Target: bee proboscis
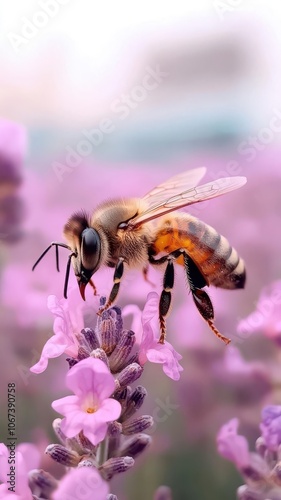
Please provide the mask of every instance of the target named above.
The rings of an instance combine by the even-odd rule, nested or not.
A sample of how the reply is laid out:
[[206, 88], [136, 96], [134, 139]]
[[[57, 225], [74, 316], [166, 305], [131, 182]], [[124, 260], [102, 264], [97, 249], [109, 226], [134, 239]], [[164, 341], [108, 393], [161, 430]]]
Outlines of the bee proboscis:
[[226, 344], [231, 341], [218, 331], [214, 324], [214, 311], [210, 297], [203, 288], [210, 285], [227, 289], [244, 288], [246, 276], [244, 263], [234, 248], [215, 229], [187, 213], [177, 210], [192, 204], [211, 199], [241, 187], [246, 183], [246, 177], [233, 177], [223, 178], [198, 186], [206, 171], [204, 166], [177, 175], [156, 187], [142, 198], [120, 199], [112, 200], [102, 203], [90, 216], [83, 211], [73, 214], [65, 224], [64, 233], [67, 244], [54, 242], [46, 249], [33, 266], [33, 270], [53, 245], [56, 249], [57, 268], [59, 271], [58, 256], [58, 247], [64, 247], [70, 250], [65, 279], [64, 294], [66, 299], [70, 267], [72, 263], [82, 298], [85, 300], [85, 288], [88, 283], [96, 290], [91, 278], [101, 266], [114, 267], [113, 286], [103, 310], [109, 308], [116, 300], [125, 268], [141, 268], [146, 278], [148, 264], [165, 268], [163, 280], [163, 289], [159, 300], [160, 343], [164, 343], [166, 335], [166, 319], [171, 307], [172, 292], [174, 285], [174, 263], [183, 266], [194, 302], [199, 312], [214, 333]]

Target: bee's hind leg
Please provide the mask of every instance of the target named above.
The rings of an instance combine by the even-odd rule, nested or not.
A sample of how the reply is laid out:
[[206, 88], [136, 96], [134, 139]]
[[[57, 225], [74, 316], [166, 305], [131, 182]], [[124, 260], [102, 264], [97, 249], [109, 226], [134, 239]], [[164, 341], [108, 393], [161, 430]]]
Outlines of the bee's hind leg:
[[123, 275], [124, 271], [124, 258], [119, 258], [115, 268], [113, 280], [114, 283], [107, 301], [103, 308], [99, 309], [98, 313], [96, 314], [100, 315], [112, 305], [116, 299], [119, 291], [121, 279]]
[[208, 324], [210, 328], [217, 337], [223, 341], [226, 345], [230, 343], [230, 339], [229, 339], [220, 333], [215, 326], [213, 322], [214, 318], [214, 311], [213, 306], [211, 300], [209, 296], [202, 288], [208, 284], [205, 278], [191, 258], [184, 252], [184, 265], [187, 277], [194, 302], [199, 312], [203, 318]]

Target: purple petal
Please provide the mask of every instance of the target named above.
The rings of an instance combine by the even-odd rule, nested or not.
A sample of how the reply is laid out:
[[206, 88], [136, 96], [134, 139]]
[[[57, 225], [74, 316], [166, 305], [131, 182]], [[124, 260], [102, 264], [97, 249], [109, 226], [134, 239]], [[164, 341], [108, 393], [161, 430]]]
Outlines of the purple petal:
[[142, 324], [141, 320], [142, 316], [142, 313], [140, 309], [137, 305], [128, 305], [123, 308], [122, 313], [123, 318], [132, 315], [133, 317], [131, 324], [131, 328], [130, 329], [135, 333], [136, 343], [140, 345], [142, 334]]
[[249, 334], [255, 332], [262, 332], [269, 337], [279, 342], [281, 334], [280, 327], [281, 315], [280, 311], [281, 299], [281, 280], [272, 283], [261, 291], [259, 299], [255, 310], [250, 315], [239, 322], [238, 327], [238, 333]]
[[59, 357], [63, 353], [64, 353], [67, 347], [67, 344], [63, 343], [63, 338], [58, 335], [54, 335], [48, 340], [43, 348], [40, 359], [37, 363], [30, 368], [31, 373], [41, 373], [47, 368], [49, 359]]
[[107, 424], [104, 422], [98, 422], [100, 423], [95, 423], [94, 426], [90, 425], [91, 426], [86, 426], [82, 429], [85, 435], [91, 442], [94, 446], [95, 446], [101, 442], [105, 438], [107, 431]]
[[99, 408], [98, 415], [99, 413], [99, 418], [101, 418], [101, 415], [104, 420], [104, 421], [109, 422], [118, 419], [121, 413], [121, 406], [119, 402], [113, 399], [108, 398], [103, 401]]
[[277, 451], [281, 442], [281, 406], [276, 406], [272, 405], [264, 408], [262, 412], [262, 421], [260, 425], [261, 432], [266, 444], [269, 449], [273, 451]]
[[150, 292], [147, 297], [147, 299], [143, 312], [142, 316], [142, 320], [143, 326], [147, 323], [150, 323], [153, 318], [158, 315], [159, 295], [155, 292]]
[[225, 458], [235, 463], [238, 468], [247, 467], [250, 463], [250, 459], [249, 448], [248, 443], [245, 437], [237, 434], [237, 431], [239, 423], [238, 419], [236, 418], [231, 420], [221, 428], [217, 436], [217, 442], [218, 452]]
[[67, 437], [71, 438], [75, 436], [80, 433], [80, 431], [85, 430], [85, 425], [87, 417], [86, 413], [80, 410], [81, 411], [77, 410], [69, 413], [67, 415], [61, 422], [61, 430]]
[[61, 415], [66, 415], [67, 413], [76, 409], [80, 411], [80, 398], [74, 395], [70, 395], [54, 401], [52, 403], [52, 408], [59, 413], [63, 414]]
[[155, 349], [149, 349], [146, 354], [148, 360], [152, 362], [157, 363], [163, 364], [163, 370], [165, 374], [169, 377], [174, 380], [179, 380], [180, 376], [180, 372], [184, 370], [178, 362], [178, 359], [181, 359], [181, 356], [174, 350], [170, 344], [162, 345], [158, 343]]
[[66, 383], [68, 388], [78, 395], [86, 395], [91, 392], [97, 399], [102, 401], [105, 398], [109, 397], [115, 391], [115, 385], [114, 378], [103, 361], [89, 357], [88, 357], [75, 365], [68, 373], [66, 379]]
[[107, 482], [103, 480], [95, 468], [83, 467], [72, 470], [61, 479], [57, 489], [52, 496], [53, 500], [60, 500], [70, 498], [77, 500], [99, 500], [105, 500], [109, 492], [109, 486]]
[[17, 452], [21, 453], [27, 471], [29, 471], [33, 469], [37, 469], [39, 467], [41, 456], [40, 458], [40, 453], [38, 449], [35, 445], [28, 443], [22, 443], [17, 446]]

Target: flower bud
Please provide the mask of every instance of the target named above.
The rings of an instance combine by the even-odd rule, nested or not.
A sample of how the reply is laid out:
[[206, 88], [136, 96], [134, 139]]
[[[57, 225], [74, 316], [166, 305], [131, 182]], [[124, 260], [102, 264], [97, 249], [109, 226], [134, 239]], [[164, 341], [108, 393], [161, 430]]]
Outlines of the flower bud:
[[41, 498], [50, 498], [53, 491], [57, 488], [58, 482], [52, 475], [45, 471], [41, 469], [34, 469], [29, 472], [28, 475], [29, 484], [32, 491], [36, 491]]
[[134, 465], [134, 460], [131, 456], [127, 456], [125, 457], [121, 457], [111, 458], [105, 462], [104, 463], [99, 469], [104, 479], [109, 480], [115, 475], [124, 472], [130, 468]]
[[94, 330], [90, 328], [85, 328], [81, 330], [81, 334], [84, 336], [89, 348], [90, 353], [91, 351], [96, 349], [100, 347], [100, 343], [99, 342], [98, 337]]
[[122, 426], [119, 422], [115, 421], [108, 423], [108, 427], [107, 434], [111, 437], [115, 437], [120, 435], [122, 431]]
[[98, 330], [101, 341], [100, 344], [103, 349], [107, 355], [111, 354], [118, 342], [119, 338], [119, 333], [116, 329], [116, 320], [115, 322], [116, 315], [116, 311], [110, 309], [103, 312], [101, 318], [98, 319]]
[[78, 464], [81, 458], [75, 451], [72, 451], [61, 445], [57, 444], [53, 444], [48, 446], [45, 451], [52, 459], [61, 464], [68, 467], [76, 467]]
[[97, 464], [94, 458], [93, 457], [89, 457], [80, 461], [78, 465], [78, 468], [84, 467], [88, 467], [97, 468]]
[[61, 425], [62, 419], [60, 418], [56, 418], [53, 422], [53, 429], [58, 438], [61, 442], [63, 444], [65, 444], [67, 438], [63, 432], [61, 430]]
[[68, 361], [69, 367], [70, 368], [71, 368], [76, 365], [78, 361], [76, 359], [68, 357], [69, 358], [66, 358], [67, 363]]
[[125, 386], [132, 383], [140, 377], [143, 371], [143, 368], [137, 363], [132, 363], [122, 370], [119, 374], [116, 380], [117, 382], [117, 388], [120, 387]]
[[76, 338], [79, 345], [79, 347], [83, 348], [88, 353], [92, 350], [89, 347], [89, 345], [85, 337], [82, 333], [82, 330], [81, 333], [76, 334]]
[[142, 452], [151, 444], [152, 440], [151, 436], [150, 436], [146, 434], [140, 434], [136, 435], [124, 442], [122, 446], [120, 447], [116, 453], [116, 455], [128, 455], [134, 457], [134, 458]]
[[66, 448], [72, 451], [77, 452], [80, 456], [86, 453], [87, 452], [89, 452], [89, 450], [85, 451], [87, 450], [83, 449], [77, 437], [73, 437], [75, 438], [67, 438], [65, 442], [65, 444]]
[[121, 415], [120, 421], [123, 422], [132, 416], [142, 405], [147, 394], [147, 392], [145, 388], [141, 386], [137, 386], [128, 398], [126, 405], [124, 405], [124, 410]]
[[143, 415], [143, 416], [138, 417], [130, 421], [126, 421], [122, 426], [122, 433], [125, 435], [130, 435], [140, 433], [149, 428], [153, 425], [154, 421], [152, 416], [147, 415]]
[[126, 360], [129, 355], [130, 354], [135, 342], [135, 335], [133, 331], [129, 330], [130, 331], [124, 331], [119, 341], [111, 355], [109, 361], [110, 366], [112, 373], [116, 373], [122, 369], [125, 366]]
[[80, 360], [85, 359], [89, 357], [90, 352], [83, 346], [79, 346], [78, 351], [78, 356], [77, 356], [79, 361], [82, 361]]
[[91, 352], [90, 356], [94, 358], [99, 359], [104, 362], [107, 366], [108, 368], [109, 366], [109, 364], [107, 355], [103, 349], [101, 348], [97, 348]]
[[130, 393], [131, 393], [131, 388], [128, 386], [126, 386], [115, 392], [114, 397], [121, 405], [123, 409], [126, 408], [128, 398]]
[[80, 431], [80, 432], [76, 437], [77, 440], [83, 450], [84, 453], [90, 452], [93, 453], [96, 451], [96, 446], [92, 444], [90, 440], [86, 437], [82, 431]]
[[120, 338], [121, 335], [123, 330], [123, 321], [121, 308], [117, 306], [114, 306], [110, 309], [116, 312], [115, 321], [115, 325], [118, 337]]

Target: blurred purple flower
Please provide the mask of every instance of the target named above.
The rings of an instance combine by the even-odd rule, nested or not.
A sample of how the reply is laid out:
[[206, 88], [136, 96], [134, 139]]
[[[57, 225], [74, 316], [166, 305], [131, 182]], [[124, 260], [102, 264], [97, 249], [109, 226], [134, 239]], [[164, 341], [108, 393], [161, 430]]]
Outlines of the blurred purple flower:
[[223, 422], [229, 420], [234, 413], [246, 424], [249, 432], [254, 432], [258, 423], [258, 415], [261, 408], [272, 394], [274, 387], [271, 373], [266, 364], [259, 361], [248, 361], [237, 347], [231, 345], [226, 347], [216, 343], [211, 350], [209, 345], [186, 350], [184, 356], [184, 370], [183, 375], [176, 387], [179, 392], [181, 407], [185, 417], [186, 424], [186, 432], [190, 440], [196, 440], [209, 439]]
[[250, 462], [250, 459], [248, 443], [245, 437], [238, 435], [237, 432], [239, 422], [237, 418], [231, 420], [221, 428], [217, 436], [217, 442], [218, 452], [225, 458], [231, 461], [236, 465], [238, 469], [248, 466]]
[[109, 489], [108, 483], [104, 480], [102, 478], [98, 472], [94, 467], [82, 467], [70, 470], [61, 480], [57, 489], [52, 496], [53, 500], [60, 500], [68, 498], [75, 498], [75, 500], [92, 500], [93, 498], [96, 500], [106, 500]]
[[262, 433], [262, 436], [268, 449], [272, 451], [278, 451], [281, 444], [281, 406], [275, 406], [271, 405], [264, 408], [262, 412], [262, 421], [260, 425], [260, 429]]
[[87, 438], [95, 445], [103, 440], [107, 431], [107, 423], [117, 419], [120, 415], [121, 411], [121, 407], [120, 403], [110, 398], [115, 389], [115, 381], [109, 370], [103, 361], [89, 357], [74, 365], [68, 373], [66, 377], [66, 386], [75, 393], [75, 396], [68, 396], [52, 402], [52, 407], [57, 411], [65, 416], [61, 424], [61, 431], [68, 437], [73, 437], [82, 431]]
[[4, 498], [19, 500], [32, 500], [33, 496], [29, 486], [28, 474], [30, 470], [39, 466], [39, 453], [37, 449], [34, 445], [27, 443], [23, 443], [16, 448], [15, 457], [15, 493], [11, 493], [11, 484], [8, 483], [10, 476], [8, 475], [11, 471], [11, 463], [9, 463], [10, 451], [2, 442], [0, 445], [0, 480], [2, 483], [0, 486], [0, 499], [6, 499]]
[[241, 333], [245, 335], [249, 335], [255, 332], [263, 332], [265, 335], [281, 345], [281, 280], [272, 283], [261, 291], [259, 299], [257, 303], [256, 310], [247, 317], [240, 321], [238, 327], [238, 333]]
[[246, 438], [237, 434], [238, 423], [238, 419], [233, 419], [222, 427], [218, 433], [217, 440], [218, 452], [225, 458], [233, 462], [245, 480], [246, 484], [240, 487], [237, 492], [238, 498], [242, 500], [250, 499], [264, 500], [281, 498], [280, 465], [281, 421], [281, 406], [268, 406], [263, 409], [262, 416], [262, 422], [260, 426], [263, 435], [256, 440], [256, 452], [249, 452], [249, 447]]
[[213, 376], [221, 386], [226, 388], [229, 392], [232, 391], [237, 397], [237, 402], [247, 402], [251, 404], [262, 401], [266, 395], [270, 393], [272, 389], [272, 382], [270, 373], [266, 365], [258, 361], [248, 361], [243, 358], [241, 352], [237, 347], [230, 345], [223, 351], [222, 356], [216, 361], [214, 361], [211, 371]]
[[10, 242], [17, 240], [20, 235], [20, 226], [23, 219], [24, 211], [23, 202], [19, 197], [18, 192], [18, 188], [22, 180], [22, 164], [24, 155], [26, 151], [26, 134], [24, 128], [17, 124], [6, 120], [0, 119], [0, 239]]
[[174, 380], [179, 380], [180, 376], [180, 372], [184, 369], [180, 366], [179, 361], [183, 357], [177, 353], [169, 342], [165, 341], [165, 344], [159, 344], [159, 327], [157, 317], [159, 301], [158, 293], [152, 292], [148, 294], [147, 301], [144, 308], [142, 316], [142, 321], [143, 333], [139, 348], [139, 361], [141, 365], [145, 364], [147, 360], [154, 363], [159, 363], [163, 365], [163, 370], [166, 375]]
[[[0, 155], [5, 157], [5, 158], [13, 163], [13, 170], [18, 169], [18, 174], [17, 178], [21, 178], [21, 172], [20, 174], [21, 166], [22, 162], [23, 162], [27, 147], [27, 139], [26, 132], [23, 126], [11, 121], [3, 119], [0, 119]], [[13, 174], [10, 170], [10, 174]]]
[[[41, 373], [47, 368], [49, 359], [57, 357], [64, 353], [72, 357], [77, 357], [78, 349], [78, 342], [76, 336], [80, 333], [84, 326], [83, 314], [83, 310], [87, 307], [82, 300], [77, 287], [69, 289], [68, 299], [59, 299], [52, 295], [48, 297], [48, 307], [55, 317], [53, 328], [54, 334], [46, 343], [42, 351], [40, 359], [30, 370], [34, 373]], [[94, 297], [93, 301], [98, 301]], [[96, 307], [96, 312], [99, 307]]]

